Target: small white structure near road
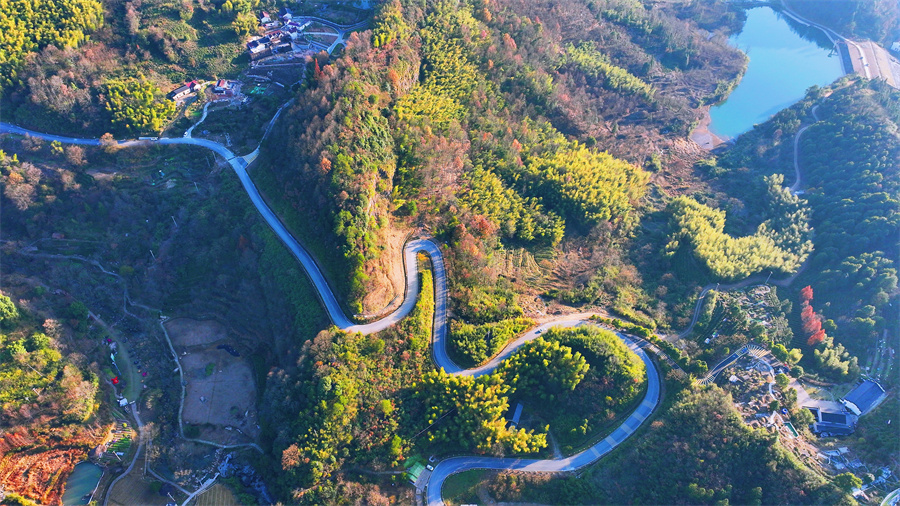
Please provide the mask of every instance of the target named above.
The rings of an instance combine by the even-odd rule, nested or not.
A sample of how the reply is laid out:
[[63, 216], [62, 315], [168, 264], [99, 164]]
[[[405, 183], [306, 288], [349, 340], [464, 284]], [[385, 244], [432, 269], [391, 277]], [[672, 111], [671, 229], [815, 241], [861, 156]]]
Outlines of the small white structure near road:
[[891, 49], [892, 51], [900, 53], [900, 41], [896, 41], [891, 45]]

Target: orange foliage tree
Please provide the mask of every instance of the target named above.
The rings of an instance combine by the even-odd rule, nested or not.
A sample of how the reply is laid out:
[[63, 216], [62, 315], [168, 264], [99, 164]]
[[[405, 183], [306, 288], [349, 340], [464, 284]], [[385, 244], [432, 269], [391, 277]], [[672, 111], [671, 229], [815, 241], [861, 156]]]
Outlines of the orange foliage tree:
[[807, 345], [811, 347], [816, 346], [824, 341], [826, 335], [822, 326], [821, 317], [816, 314], [811, 304], [813, 293], [811, 286], [805, 286], [800, 293], [800, 298], [802, 307], [801, 314], [801, 319], [803, 331], [807, 338]]

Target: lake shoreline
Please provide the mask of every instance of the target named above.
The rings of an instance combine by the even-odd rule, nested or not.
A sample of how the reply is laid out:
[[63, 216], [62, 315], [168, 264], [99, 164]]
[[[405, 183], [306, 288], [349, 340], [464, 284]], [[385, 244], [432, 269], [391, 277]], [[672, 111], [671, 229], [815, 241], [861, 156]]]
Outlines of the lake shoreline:
[[711, 151], [728, 142], [714, 133], [709, 128], [711, 124], [710, 106], [705, 106], [701, 109], [702, 113], [698, 126], [690, 133], [689, 138], [704, 150]]
[[707, 149], [714, 149], [718, 142], [712, 136], [718, 137], [719, 141], [729, 142], [752, 129], [755, 125], [764, 123], [780, 111], [803, 98], [811, 85], [822, 86], [830, 84], [845, 74], [840, 56], [804, 34], [811, 28], [804, 25], [800, 26], [771, 7], [748, 9], [746, 23], [741, 31], [729, 38], [729, 44], [747, 54], [749, 59], [745, 73], [725, 100], [706, 110], [712, 126], [702, 124], [693, 135], [697, 143]]

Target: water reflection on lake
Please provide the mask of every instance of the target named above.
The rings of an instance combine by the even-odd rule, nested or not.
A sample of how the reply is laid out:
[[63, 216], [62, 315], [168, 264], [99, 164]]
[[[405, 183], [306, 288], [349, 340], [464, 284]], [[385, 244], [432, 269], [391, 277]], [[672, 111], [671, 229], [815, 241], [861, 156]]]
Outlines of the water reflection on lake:
[[829, 47], [829, 41], [820, 30], [791, 22], [769, 7], [748, 9], [746, 23], [742, 32], [732, 37], [730, 43], [747, 53], [750, 60], [746, 74], [726, 102], [711, 108], [711, 131], [724, 139], [733, 138], [770, 118], [774, 114], [802, 98], [809, 87], [815, 85], [827, 85], [843, 75], [839, 54]]

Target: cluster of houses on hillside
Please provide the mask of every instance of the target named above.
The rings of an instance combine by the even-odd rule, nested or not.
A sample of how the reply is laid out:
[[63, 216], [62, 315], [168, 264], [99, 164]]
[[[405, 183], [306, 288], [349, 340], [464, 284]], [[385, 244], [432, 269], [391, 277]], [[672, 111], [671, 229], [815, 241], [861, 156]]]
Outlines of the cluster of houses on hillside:
[[814, 407], [807, 408], [813, 413], [815, 420], [810, 428], [816, 434], [823, 437], [830, 436], [844, 436], [852, 434], [855, 430], [856, 424], [859, 417], [867, 414], [885, 399], [886, 393], [883, 387], [875, 381], [868, 379], [862, 382], [842, 399], [841, 403], [847, 409], [840, 411]]
[[[177, 102], [189, 96], [200, 89], [202, 84], [195, 80], [187, 82], [182, 86], [172, 91], [168, 94], [168, 98]], [[220, 96], [229, 97], [233, 95], [234, 83], [230, 81], [222, 79], [218, 79], [213, 87], [213, 93]]]
[[177, 101], [186, 97], [191, 94], [199, 88], [199, 83], [195, 80], [186, 83], [182, 86], [176, 89], [169, 93], [169, 98], [174, 101]]
[[264, 10], [260, 16], [260, 24], [266, 31], [265, 35], [250, 40], [246, 45], [251, 60], [257, 60], [275, 54], [307, 50], [311, 49], [310, 41], [301, 32], [312, 23], [308, 21], [302, 23], [294, 20], [292, 11], [287, 7], [283, 7], [278, 17], [274, 17]]

